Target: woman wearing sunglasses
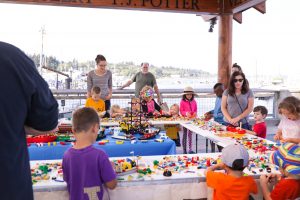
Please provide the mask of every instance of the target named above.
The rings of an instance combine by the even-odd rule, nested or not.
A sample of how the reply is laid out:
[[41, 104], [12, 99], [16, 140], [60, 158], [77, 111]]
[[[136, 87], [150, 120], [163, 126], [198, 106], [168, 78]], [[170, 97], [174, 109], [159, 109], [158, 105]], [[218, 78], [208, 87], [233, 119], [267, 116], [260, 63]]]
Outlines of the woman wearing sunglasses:
[[223, 94], [222, 99], [221, 109], [224, 115], [224, 120], [228, 125], [239, 126], [242, 122], [242, 128], [246, 129], [251, 130], [248, 121], [248, 115], [252, 112], [253, 108], [254, 100], [254, 96], [252, 91], [249, 87], [248, 80], [247, 82], [245, 76], [243, 72], [236, 71], [231, 75], [229, 83], [228, 89], [225, 90]]

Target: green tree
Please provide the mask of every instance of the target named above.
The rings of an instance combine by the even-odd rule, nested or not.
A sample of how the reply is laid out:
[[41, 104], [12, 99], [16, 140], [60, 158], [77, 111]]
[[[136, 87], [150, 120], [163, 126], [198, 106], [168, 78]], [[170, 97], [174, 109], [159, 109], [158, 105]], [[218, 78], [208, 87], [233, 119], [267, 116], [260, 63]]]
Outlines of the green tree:
[[50, 56], [48, 57], [46, 57], [46, 66], [53, 69], [57, 70], [60, 63], [60, 61], [55, 58], [57, 57]]

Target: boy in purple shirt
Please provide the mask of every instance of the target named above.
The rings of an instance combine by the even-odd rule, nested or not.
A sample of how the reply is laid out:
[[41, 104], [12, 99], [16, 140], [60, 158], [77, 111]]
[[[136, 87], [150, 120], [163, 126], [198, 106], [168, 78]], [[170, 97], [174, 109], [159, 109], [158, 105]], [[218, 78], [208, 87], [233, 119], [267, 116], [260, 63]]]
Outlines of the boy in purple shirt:
[[73, 125], [72, 129], [76, 139], [75, 146], [66, 151], [63, 158], [63, 170], [64, 180], [66, 181], [71, 200], [81, 200], [102, 199], [104, 189], [103, 184], [110, 189], [114, 189], [117, 184], [116, 175], [106, 153], [99, 149], [94, 148], [92, 144], [96, 141], [97, 135], [99, 128], [99, 118], [96, 111], [92, 108], [85, 107], [79, 109], [74, 112], [72, 121]]

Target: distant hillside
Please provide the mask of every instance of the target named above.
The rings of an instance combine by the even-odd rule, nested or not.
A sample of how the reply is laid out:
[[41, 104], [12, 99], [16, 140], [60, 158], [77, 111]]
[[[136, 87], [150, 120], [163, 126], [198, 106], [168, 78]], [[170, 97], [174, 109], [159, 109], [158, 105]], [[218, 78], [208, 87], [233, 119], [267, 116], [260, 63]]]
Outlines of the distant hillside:
[[[180, 77], [196, 77], [211, 76], [211, 74], [202, 70], [177, 68], [169, 66], [165, 66], [157, 67], [159, 66], [150, 65], [149, 71], [150, 71], [154, 74], [156, 78], [169, 77], [173, 75], [176, 75]], [[112, 64], [114, 63], [109, 63], [108, 67], [113, 71], [115, 75], [118, 75], [127, 77], [131, 77], [139, 71], [140, 71], [140, 65], [137, 65], [132, 62], [120, 62], [122, 63]]]
[[[95, 68], [95, 62], [91, 61], [79, 62], [75, 59], [71, 61], [63, 61], [59, 60], [54, 56], [47, 56], [45, 59], [46, 66], [62, 72], [68, 73], [72, 70], [79, 70], [86, 73], [91, 70]], [[169, 77], [175, 75], [181, 77], [204, 77], [211, 76], [213, 75], [203, 70], [178, 68], [170, 66], [158, 66], [150, 65], [150, 71], [158, 78]], [[127, 62], [113, 63], [108, 63], [108, 68], [115, 73], [113, 74], [115, 75], [129, 77], [131, 77], [140, 70], [140, 66], [131, 61]], [[39, 66], [39, 59], [40, 55], [36, 54], [32, 55], [27, 55], [35, 62], [36, 66]]]

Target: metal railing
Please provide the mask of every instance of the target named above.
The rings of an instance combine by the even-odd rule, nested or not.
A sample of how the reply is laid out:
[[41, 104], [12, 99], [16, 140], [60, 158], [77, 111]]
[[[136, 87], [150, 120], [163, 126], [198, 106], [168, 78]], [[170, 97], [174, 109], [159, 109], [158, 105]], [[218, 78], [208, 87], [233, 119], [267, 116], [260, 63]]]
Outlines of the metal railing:
[[[78, 107], [85, 105], [86, 94], [86, 90], [82, 89], [71, 89], [69, 90], [52, 90], [53, 93], [59, 104], [59, 108], [61, 113], [65, 113], [70, 112]], [[261, 105], [265, 106], [268, 110], [268, 117], [273, 118], [278, 118], [277, 108], [278, 102], [280, 96], [280, 91], [259, 89], [252, 89], [255, 95], [255, 99], [254, 106]], [[198, 115], [201, 116], [206, 112], [214, 108], [215, 96], [212, 89], [196, 89], [195, 92], [199, 95], [195, 97], [198, 107]], [[112, 105], [117, 104], [123, 107], [129, 107], [128, 103], [130, 98], [134, 96], [134, 89], [125, 89], [123, 90], [113, 90]], [[167, 103], [169, 107], [170, 106], [175, 103], [179, 104], [182, 97], [182, 89], [160, 89], [160, 92], [163, 98], [163, 101]]]

